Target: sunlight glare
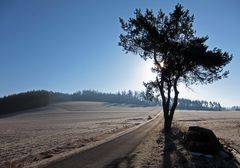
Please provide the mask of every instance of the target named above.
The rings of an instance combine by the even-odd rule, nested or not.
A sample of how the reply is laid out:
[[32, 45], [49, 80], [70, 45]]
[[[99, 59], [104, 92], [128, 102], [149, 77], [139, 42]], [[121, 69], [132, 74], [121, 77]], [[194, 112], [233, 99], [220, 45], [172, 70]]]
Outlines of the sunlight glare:
[[160, 67], [163, 68], [164, 68], [164, 61], [161, 61], [160, 63]]
[[144, 61], [144, 64], [142, 70], [142, 77], [143, 81], [147, 81], [154, 80], [155, 76], [155, 75], [151, 70], [152, 66], [153, 68], [153, 64], [152, 60], [146, 60], [148, 61]]

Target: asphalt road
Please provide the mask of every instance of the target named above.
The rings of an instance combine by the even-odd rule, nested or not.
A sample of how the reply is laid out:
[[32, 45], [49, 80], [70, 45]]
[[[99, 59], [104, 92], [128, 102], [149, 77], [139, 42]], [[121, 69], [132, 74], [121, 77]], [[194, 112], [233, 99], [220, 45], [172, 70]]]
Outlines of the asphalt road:
[[114, 163], [120, 160], [125, 157], [132, 152], [148, 133], [150, 131], [158, 124], [161, 122], [160, 117], [157, 117], [157, 118], [128, 133], [121, 136], [117, 138], [93, 148], [72, 156], [56, 163], [51, 164], [46, 168], [101, 168], [112, 167], [113, 163]]

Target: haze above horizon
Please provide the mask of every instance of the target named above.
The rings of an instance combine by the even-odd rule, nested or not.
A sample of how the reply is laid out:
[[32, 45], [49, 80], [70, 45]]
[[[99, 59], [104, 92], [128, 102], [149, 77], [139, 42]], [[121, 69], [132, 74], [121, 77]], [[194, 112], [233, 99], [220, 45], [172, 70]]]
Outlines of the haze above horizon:
[[147, 8], [157, 12], [161, 9], [166, 13], [171, 12], [177, 3], [181, 4], [195, 16], [194, 27], [199, 36], [209, 35], [207, 43], [211, 49], [216, 47], [233, 54], [234, 57], [231, 63], [225, 68], [230, 70], [229, 77], [213, 84], [192, 86], [190, 90], [180, 85], [180, 97], [203, 100], [220, 102], [224, 106], [240, 105], [240, 96], [238, 88], [240, 85], [239, 71], [240, 63], [240, 49], [239, 45], [240, 33], [240, 22], [239, 18], [240, 14], [239, 8], [240, 2], [236, 0], [190, 1], [178, 1], [174, 0], [170, 1], [139, 1], [135, 0], [131, 1], [112, 1], [108, 0], [104, 1], [91, 0], [89, 1], [65, 0], [39, 1], [25, 0], [21, 1], [7, 0], [0, 1], [0, 56], [1, 60], [0, 73], [0, 96], [12, 94], [30, 90], [36, 90], [40, 89], [71, 93], [79, 90], [88, 89], [93, 89], [105, 92], [115, 92], [125, 90], [144, 90], [142, 83], [151, 79], [153, 76], [150, 69], [152, 62], [146, 62], [136, 55], [126, 54], [122, 51], [122, 48], [118, 46], [119, 36], [122, 31], [120, 27], [119, 16], [126, 20], [134, 16], [134, 10], [140, 7], [143, 11]]

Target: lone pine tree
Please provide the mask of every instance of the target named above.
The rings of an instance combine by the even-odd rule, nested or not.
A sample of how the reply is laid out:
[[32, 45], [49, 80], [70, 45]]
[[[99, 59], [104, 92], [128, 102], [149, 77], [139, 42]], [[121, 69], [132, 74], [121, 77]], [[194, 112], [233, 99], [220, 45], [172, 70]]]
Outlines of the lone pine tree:
[[185, 10], [182, 5], [177, 4], [173, 12], [167, 15], [160, 10], [156, 16], [152, 10], [146, 9], [146, 13], [142, 13], [140, 9], [136, 9], [135, 13], [135, 18], [130, 18], [127, 22], [120, 18], [120, 23], [124, 33], [120, 35], [120, 40], [119, 44], [127, 54], [129, 52], [139, 55], [144, 59], [153, 59], [153, 66], [152, 70], [156, 75], [156, 79], [145, 84], [147, 97], [151, 99], [157, 97], [161, 97], [164, 116], [164, 127], [165, 131], [170, 131], [175, 110], [177, 106], [179, 92], [178, 87], [179, 83], [183, 83], [187, 86], [194, 84], [207, 84], [219, 80], [228, 76], [229, 72], [223, 70], [224, 66], [228, 64], [232, 59], [232, 55], [217, 48], [210, 50], [205, 43], [209, 36], [199, 37], [196, 36], [196, 32], [193, 27], [194, 16], [189, 14], [189, 10]]

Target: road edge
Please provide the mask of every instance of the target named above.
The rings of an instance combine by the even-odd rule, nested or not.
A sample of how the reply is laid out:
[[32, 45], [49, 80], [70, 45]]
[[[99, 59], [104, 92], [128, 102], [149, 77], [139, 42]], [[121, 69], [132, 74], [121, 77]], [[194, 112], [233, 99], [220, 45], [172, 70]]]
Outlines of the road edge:
[[161, 115], [161, 111], [151, 119], [146, 121], [146, 122], [140, 124], [130, 128], [118, 133], [112, 135], [102, 140], [96, 142], [92, 144], [79, 148], [72, 151], [68, 152], [68, 155], [60, 156], [59, 158], [55, 159], [53, 157], [52, 161], [50, 158], [49, 161], [50, 162], [44, 163], [44, 159], [42, 163], [40, 162], [36, 164], [30, 165], [27, 167], [25, 168], [32, 167], [44, 168], [50, 165], [58, 162], [62, 160], [66, 159], [83, 152], [89, 150], [90, 150], [103, 144], [107, 143], [127, 134], [134, 131], [139, 128], [142, 127], [150, 122], [151, 122], [157, 119]]

